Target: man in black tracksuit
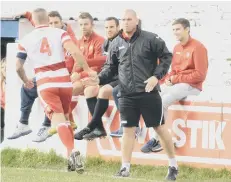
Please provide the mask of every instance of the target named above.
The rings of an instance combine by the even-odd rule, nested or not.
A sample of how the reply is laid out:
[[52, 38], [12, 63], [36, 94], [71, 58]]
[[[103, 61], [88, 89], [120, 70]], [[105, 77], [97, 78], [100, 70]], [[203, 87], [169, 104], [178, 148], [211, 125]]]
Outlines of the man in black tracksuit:
[[[113, 41], [108, 56], [108, 61], [110, 65], [108, 68], [103, 70], [99, 76], [99, 83], [109, 82], [113, 77], [114, 75], [119, 74], [119, 86], [120, 92], [119, 105], [121, 117], [121, 123], [123, 123], [124, 129], [121, 151], [122, 149], [122, 166], [117, 175], [125, 177], [129, 176], [130, 163], [135, 139], [135, 130], [139, 123], [140, 116], [142, 115], [145, 121], [146, 127], [153, 127], [160, 137], [165, 150], [169, 158], [169, 167], [168, 174], [166, 178], [168, 180], [175, 180], [178, 172], [177, 168], [177, 164], [174, 153], [174, 149], [171, 137], [164, 125], [163, 111], [161, 98], [159, 94], [160, 88], [157, 81], [164, 77], [168, 71], [171, 63], [172, 55], [168, 50], [163, 40], [155, 34], [141, 30], [138, 26], [138, 19], [136, 13], [132, 10], [126, 10], [122, 20], [122, 27], [123, 29], [120, 33]], [[158, 66], [157, 64], [157, 59], [161, 60]]]

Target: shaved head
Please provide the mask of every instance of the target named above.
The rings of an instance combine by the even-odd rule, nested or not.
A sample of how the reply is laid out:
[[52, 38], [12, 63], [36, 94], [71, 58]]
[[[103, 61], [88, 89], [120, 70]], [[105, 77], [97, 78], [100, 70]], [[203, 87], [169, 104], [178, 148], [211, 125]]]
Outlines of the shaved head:
[[130, 14], [135, 18], [137, 18], [137, 15], [135, 11], [131, 9], [126, 9], [124, 12], [124, 14], [129, 13]]
[[139, 22], [139, 20], [135, 11], [131, 9], [126, 9], [124, 12], [122, 20], [122, 27], [125, 33], [129, 34], [133, 34], [136, 30], [137, 26]]
[[46, 10], [42, 8], [39, 8], [35, 9], [32, 13], [32, 19], [36, 27], [37, 26], [47, 24], [49, 23], [49, 19], [48, 14]]

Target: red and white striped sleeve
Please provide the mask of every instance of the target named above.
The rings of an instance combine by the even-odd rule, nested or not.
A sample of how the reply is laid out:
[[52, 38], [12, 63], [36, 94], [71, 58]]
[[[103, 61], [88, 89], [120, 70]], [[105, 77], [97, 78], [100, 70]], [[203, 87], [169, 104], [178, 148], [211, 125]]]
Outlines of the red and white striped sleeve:
[[71, 38], [67, 32], [63, 32], [65, 33], [62, 33], [61, 38], [62, 46], [65, 42], [70, 41], [71, 41]]
[[19, 43], [18, 46], [18, 51], [21, 52], [26, 53], [26, 51], [24, 47]]

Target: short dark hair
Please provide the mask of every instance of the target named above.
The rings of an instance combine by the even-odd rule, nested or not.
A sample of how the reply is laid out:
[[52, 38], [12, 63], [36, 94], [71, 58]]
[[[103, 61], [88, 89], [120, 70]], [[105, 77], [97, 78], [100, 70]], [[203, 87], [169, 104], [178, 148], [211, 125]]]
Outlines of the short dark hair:
[[105, 21], [109, 21], [114, 20], [116, 24], [117, 28], [119, 25], [119, 20], [115, 17], [107, 17], [105, 20]]
[[61, 21], [62, 19], [62, 18], [59, 12], [57, 11], [53, 11], [49, 12], [48, 16], [51, 17], [58, 17]]
[[78, 18], [81, 19], [88, 19], [93, 23], [94, 20], [90, 13], [86, 12], [82, 12], [79, 16]]
[[180, 19], [176, 19], [173, 23], [172, 25], [179, 24], [181, 24], [184, 28], [188, 28], [186, 27], [190, 28], [190, 24], [189, 20], [188, 20], [184, 18], [178, 18]]

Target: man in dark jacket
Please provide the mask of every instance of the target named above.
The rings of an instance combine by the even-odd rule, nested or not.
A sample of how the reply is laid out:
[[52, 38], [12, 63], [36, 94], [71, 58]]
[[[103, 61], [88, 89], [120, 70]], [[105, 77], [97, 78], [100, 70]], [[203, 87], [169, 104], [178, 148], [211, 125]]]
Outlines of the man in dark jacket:
[[[122, 166], [117, 176], [125, 177], [129, 176], [130, 163], [135, 139], [135, 130], [139, 123], [140, 116], [142, 115], [145, 121], [146, 127], [153, 127], [161, 139], [163, 147], [166, 152], [169, 159], [169, 167], [168, 174], [166, 177], [167, 180], [175, 180], [178, 172], [177, 167], [177, 163], [175, 158], [174, 149], [171, 137], [164, 124], [163, 110], [162, 105], [161, 98], [159, 94], [160, 88], [157, 81], [164, 77], [167, 73], [171, 63], [172, 55], [168, 50], [163, 40], [155, 34], [141, 30], [138, 26], [138, 19], [136, 13], [132, 10], [126, 10], [122, 20], [122, 25], [123, 29], [117, 37], [113, 41], [108, 56], [108, 61], [110, 64], [109, 68], [103, 70], [99, 76], [99, 84], [110, 81], [114, 75], [119, 74], [119, 79], [120, 93], [119, 104], [121, 119], [124, 127], [121, 151], [122, 149]], [[160, 59], [160, 64], [157, 64], [157, 59]]]

